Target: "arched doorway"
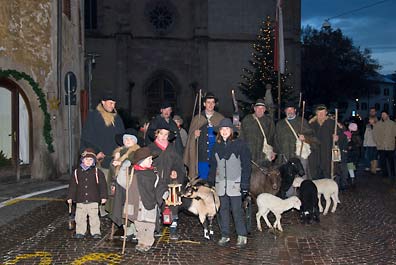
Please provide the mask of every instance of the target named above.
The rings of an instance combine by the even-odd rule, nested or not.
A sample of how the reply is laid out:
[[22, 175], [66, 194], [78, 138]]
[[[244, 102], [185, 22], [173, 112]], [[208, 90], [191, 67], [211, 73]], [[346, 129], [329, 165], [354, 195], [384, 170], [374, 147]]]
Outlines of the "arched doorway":
[[147, 113], [148, 117], [152, 117], [159, 113], [160, 109], [160, 106], [162, 102], [166, 101], [170, 102], [173, 107], [173, 112], [177, 112], [177, 90], [176, 85], [174, 80], [167, 75], [163, 73], [159, 73], [154, 76], [149, 83], [145, 91], [146, 97], [148, 103], [145, 112]]
[[32, 130], [31, 111], [28, 99], [20, 87], [14, 82], [5, 78], [0, 78], [0, 163], [0, 177], [8, 177], [15, 176], [18, 178], [22, 175], [30, 175], [30, 164], [32, 160]]

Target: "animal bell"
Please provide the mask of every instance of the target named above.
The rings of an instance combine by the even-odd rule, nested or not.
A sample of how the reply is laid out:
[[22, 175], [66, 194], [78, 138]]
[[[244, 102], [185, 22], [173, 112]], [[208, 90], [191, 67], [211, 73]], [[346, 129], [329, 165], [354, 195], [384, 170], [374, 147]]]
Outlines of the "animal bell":
[[167, 206], [166, 206], [162, 214], [163, 216], [163, 224], [168, 225], [172, 224], [172, 213], [169, 207]]

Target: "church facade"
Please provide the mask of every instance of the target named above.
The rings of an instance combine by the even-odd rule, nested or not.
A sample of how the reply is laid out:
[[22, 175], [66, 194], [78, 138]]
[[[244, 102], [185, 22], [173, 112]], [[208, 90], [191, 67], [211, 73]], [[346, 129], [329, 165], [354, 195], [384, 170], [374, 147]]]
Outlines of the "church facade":
[[[248, 67], [252, 51], [252, 45], [256, 38], [261, 22], [268, 16], [275, 19], [276, 0], [264, 1], [227, 0], [205, 1], [186, 0], [112, 1], [87, 0], [85, 8], [85, 28], [86, 52], [98, 55], [92, 72], [91, 95], [92, 105], [96, 105], [102, 92], [108, 90], [116, 94], [119, 99], [118, 107], [124, 109], [132, 116], [149, 118], [159, 112], [160, 101], [166, 100], [171, 102], [176, 113], [187, 119], [191, 118], [196, 94], [199, 89], [213, 92], [219, 99], [218, 110], [228, 116], [233, 112], [231, 90], [235, 89], [238, 98], [242, 96], [237, 87], [241, 79], [242, 68]], [[300, 90], [300, 11], [301, 1], [284, 1], [283, 12], [284, 21], [285, 51], [289, 71], [293, 74], [289, 81]]]

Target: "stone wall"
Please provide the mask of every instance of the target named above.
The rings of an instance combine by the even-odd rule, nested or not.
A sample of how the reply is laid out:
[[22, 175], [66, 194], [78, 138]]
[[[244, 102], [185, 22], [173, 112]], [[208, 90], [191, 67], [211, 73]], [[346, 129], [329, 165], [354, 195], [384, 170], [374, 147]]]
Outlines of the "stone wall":
[[[37, 0], [33, 1], [17, 0], [10, 1], [6, 0], [0, 0], [0, 68], [5, 69], [12, 69], [29, 74], [40, 86], [47, 98], [47, 106], [51, 116], [52, 133], [54, 141], [55, 152], [50, 154], [43, 137], [43, 131], [44, 117], [39, 105], [36, 95], [27, 82], [21, 80], [16, 83], [23, 91], [27, 95], [32, 112], [33, 158], [31, 162], [31, 177], [40, 179], [55, 178], [66, 171], [68, 162], [67, 150], [67, 113], [64, 107], [63, 77], [67, 71], [73, 71], [76, 75], [79, 83], [78, 87], [81, 88], [83, 75], [83, 42], [78, 38], [81, 15], [78, 14], [79, 6], [79, 1], [72, 1], [72, 21], [64, 22], [62, 28], [65, 33], [63, 40], [63, 59], [62, 86], [58, 91], [57, 66], [57, 1], [49, 0]], [[74, 142], [78, 138], [79, 130], [79, 105], [73, 109], [73, 126]], [[58, 97], [60, 105], [51, 106], [48, 100], [55, 101]]]

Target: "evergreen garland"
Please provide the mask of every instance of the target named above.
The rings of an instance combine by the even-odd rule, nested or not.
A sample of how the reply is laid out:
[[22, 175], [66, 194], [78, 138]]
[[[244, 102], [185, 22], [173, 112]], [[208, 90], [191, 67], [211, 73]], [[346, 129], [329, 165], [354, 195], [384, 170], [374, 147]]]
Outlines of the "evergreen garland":
[[16, 70], [10, 70], [12, 69], [4, 70], [0, 69], [0, 77], [4, 77], [8, 78], [11, 77], [18, 81], [22, 79], [28, 82], [37, 96], [38, 96], [39, 106], [43, 112], [44, 116], [43, 136], [47, 145], [47, 148], [50, 153], [54, 153], [53, 140], [51, 133], [52, 128], [51, 127], [50, 119], [50, 115], [47, 110], [47, 104], [44, 93], [37, 82], [34, 81], [33, 78], [24, 72], [20, 72]]

